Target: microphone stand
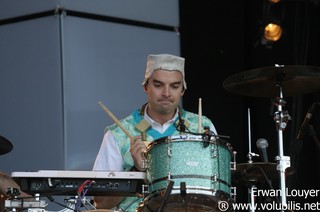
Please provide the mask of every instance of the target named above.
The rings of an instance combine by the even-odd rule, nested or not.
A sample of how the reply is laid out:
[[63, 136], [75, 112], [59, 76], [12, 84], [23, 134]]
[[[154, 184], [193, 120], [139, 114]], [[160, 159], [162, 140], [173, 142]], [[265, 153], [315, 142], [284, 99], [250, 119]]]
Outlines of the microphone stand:
[[253, 183], [250, 188], [247, 190], [249, 190], [251, 207], [250, 206], [250, 211], [253, 212], [255, 211], [255, 201], [254, 190], [257, 188]]
[[316, 135], [316, 132], [313, 126], [314, 125], [309, 125], [309, 134], [312, 138], [316, 145], [317, 146], [319, 146], [320, 144], [320, 142]]
[[[247, 154], [248, 159], [248, 163], [253, 163], [252, 157], [255, 156], [259, 156], [259, 155], [253, 152], [251, 152], [251, 123], [250, 108], [248, 108], [248, 138], [249, 146], [248, 144], [249, 149], [248, 156]], [[248, 189], [248, 193], [250, 194], [250, 202], [251, 208], [250, 206], [250, 211], [253, 212], [255, 211], [255, 203], [254, 192], [253, 192], [256, 187], [253, 183], [252, 183]]]
[[[309, 134], [312, 138], [316, 146], [316, 148], [318, 152], [319, 154], [320, 152], [320, 142], [316, 135], [316, 132], [313, 126], [314, 125], [309, 125]], [[317, 160], [318, 158], [317, 165], [318, 163], [318, 168], [320, 171], [320, 157], [318, 153], [317, 157], [318, 155]], [[320, 180], [319, 181], [320, 183]]]
[[277, 162], [278, 160], [277, 170], [279, 170], [280, 176], [281, 198], [281, 205], [282, 211], [281, 209], [282, 212], [285, 205], [285, 209], [287, 205], [286, 194], [285, 172], [286, 168], [290, 167], [290, 157], [288, 156], [284, 156], [283, 151], [283, 131], [287, 125], [287, 121], [292, 119], [291, 118], [287, 111], [282, 111], [282, 107], [286, 104], [285, 100], [283, 98], [282, 87], [280, 84], [279, 89], [279, 93], [280, 95], [278, 99], [277, 97], [276, 103], [277, 109], [278, 109], [274, 115], [274, 121], [276, 122], [276, 126], [278, 134], [279, 155], [276, 158]]

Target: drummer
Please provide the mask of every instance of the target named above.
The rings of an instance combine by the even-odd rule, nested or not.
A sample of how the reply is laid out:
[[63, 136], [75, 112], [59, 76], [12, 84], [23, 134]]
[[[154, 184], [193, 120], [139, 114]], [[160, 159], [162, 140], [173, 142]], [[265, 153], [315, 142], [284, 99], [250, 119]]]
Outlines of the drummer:
[[[144, 157], [142, 153], [146, 151], [146, 144], [142, 140], [151, 141], [164, 137], [191, 132], [196, 133], [199, 131], [198, 126], [205, 126], [209, 127], [211, 132], [217, 134], [216, 130], [211, 120], [204, 116], [199, 119], [198, 114], [193, 113], [185, 110], [179, 105], [187, 87], [185, 79], [185, 59], [178, 56], [167, 54], [152, 54], [147, 56], [146, 72], [142, 85], [143, 89], [147, 96], [148, 102], [142, 105], [141, 108], [135, 110], [128, 116], [116, 123], [106, 128], [102, 143], [94, 164], [93, 170], [98, 171], [144, 171], [143, 162]], [[127, 197], [98, 196], [94, 197], [96, 209], [109, 209], [127, 211], [135, 211], [142, 199], [137, 197]], [[126, 132], [122, 128], [127, 130]]]

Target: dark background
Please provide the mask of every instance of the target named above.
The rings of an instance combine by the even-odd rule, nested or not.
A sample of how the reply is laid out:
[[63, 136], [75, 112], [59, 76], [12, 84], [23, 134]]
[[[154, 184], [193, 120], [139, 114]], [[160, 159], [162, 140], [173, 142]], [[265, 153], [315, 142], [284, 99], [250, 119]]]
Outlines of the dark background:
[[[269, 142], [268, 153], [269, 162], [276, 163], [275, 157], [278, 156], [279, 143], [278, 134], [274, 120], [274, 114], [277, 110], [273, 103], [273, 97], [251, 97], [227, 91], [223, 86], [223, 81], [228, 77], [241, 72], [253, 69], [258, 69], [258, 71], [264, 67], [272, 67], [276, 64], [297, 66], [298, 65], [320, 67], [320, 1], [289, 1], [282, 0], [273, 11], [280, 14], [284, 29], [284, 34], [278, 42], [267, 45], [261, 44], [261, 24], [264, 16], [263, 11], [266, 1], [258, 0], [226, 1], [204, 1], [180, 0], [180, 9], [181, 55], [186, 58], [186, 75], [188, 87], [183, 99], [184, 108], [196, 112], [198, 111], [198, 99], [202, 97], [202, 113], [212, 119], [217, 129], [218, 134], [230, 136], [229, 140], [237, 154], [236, 163], [247, 163], [247, 159], [249, 141], [248, 134], [248, 108], [250, 108], [251, 124], [251, 144], [253, 152], [260, 153], [256, 147], [256, 141], [260, 138], [264, 138]], [[320, 91], [313, 91], [306, 94], [285, 96], [286, 104], [281, 110], [288, 111], [291, 118], [283, 132], [283, 140], [284, 156], [290, 156], [291, 164], [295, 171], [286, 181], [286, 186], [290, 189], [319, 189], [320, 181], [319, 144], [307, 134], [300, 142], [296, 139], [299, 129], [310, 106], [315, 102], [320, 102]], [[316, 108], [310, 123], [314, 126], [318, 139], [320, 131], [319, 124], [320, 115]], [[273, 184], [276, 189], [279, 184], [278, 180], [274, 180]], [[261, 162], [261, 158], [253, 158], [255, 162]], [[237, 199], [241, 198], [241, 189], [237, 194]]]

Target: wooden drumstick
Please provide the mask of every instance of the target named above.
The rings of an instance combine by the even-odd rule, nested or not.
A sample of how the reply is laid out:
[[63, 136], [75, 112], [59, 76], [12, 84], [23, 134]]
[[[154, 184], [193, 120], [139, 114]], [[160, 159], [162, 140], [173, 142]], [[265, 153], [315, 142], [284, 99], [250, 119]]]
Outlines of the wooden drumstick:
[[98, 103], [102, 108], [113, 120], [123, 131], [131, 140], [132, 137], [128, 131], [123, 126], [120, 122], [107, 107], [100, 101]]
[[198, 114], [198, 133], [202, 133], [202, 100], [203, 99], [199, 98]]

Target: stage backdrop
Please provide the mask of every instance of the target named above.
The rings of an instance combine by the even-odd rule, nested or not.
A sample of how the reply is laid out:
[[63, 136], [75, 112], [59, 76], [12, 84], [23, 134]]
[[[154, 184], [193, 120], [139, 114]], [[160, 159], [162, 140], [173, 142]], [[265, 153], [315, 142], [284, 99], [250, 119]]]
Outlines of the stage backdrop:
[[145, 71], [147, 55], [151, 53], [170, 53], [180, 55], [179, 18], [178, 0], [139, 0], [135, 1], [123, 0], [83, 0], [53, 1], [31, 0], [23, 1], [5, 0], [0, 2], [0, 100], [0, 134], [12, 142], [14, 147], [11, 152], [0, 156], [0, 170], [9, 173], [16, 171], [32, 171], [52, 169], [91, 170], [102, 140], [105, 127], [113, 122], [97, 103], [101, 100], [118, 119], [123, 118], [147, 101], [141, 86]]

